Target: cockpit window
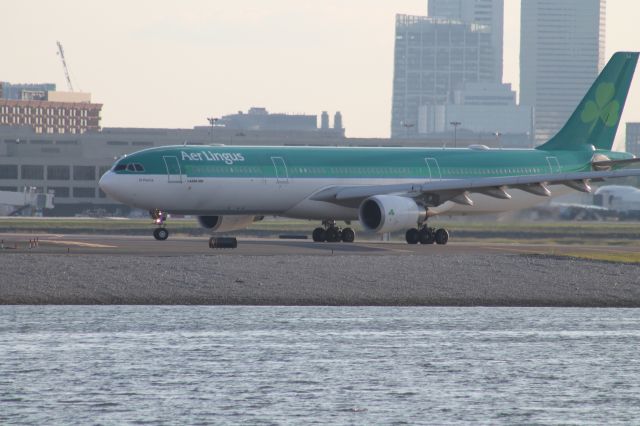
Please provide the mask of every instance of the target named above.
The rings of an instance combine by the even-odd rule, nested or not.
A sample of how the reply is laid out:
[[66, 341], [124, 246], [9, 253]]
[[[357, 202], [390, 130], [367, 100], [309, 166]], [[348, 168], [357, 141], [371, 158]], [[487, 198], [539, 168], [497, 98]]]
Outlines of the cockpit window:
[[131, 172], [144, 172], [144, 168], [142, 164], [136, 163], [130, 163], [128, 164], [118, 164], [114, 167], [114, 171], [126, 171], [124, 170]]

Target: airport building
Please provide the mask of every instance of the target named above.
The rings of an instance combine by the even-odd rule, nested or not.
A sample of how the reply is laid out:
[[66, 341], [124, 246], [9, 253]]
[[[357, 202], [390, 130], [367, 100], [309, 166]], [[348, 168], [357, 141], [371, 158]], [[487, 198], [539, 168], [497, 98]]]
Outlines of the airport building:
[[625, 150], [625, 151], [633, 154], [637, 157], [640, 157], [640, 123], [636, 122], [630, 122], [626, 124]]
[[542, 142], [553, 136], [567, 120], [604, 66], [605, 60], [605, 32], [606, 0], [564, 0], [560, 1], [538, 0], [523, 0], [521, 4], [520, 90], [520, 103], [535, 107], [535, 123], [534, 128], [536, 142]]

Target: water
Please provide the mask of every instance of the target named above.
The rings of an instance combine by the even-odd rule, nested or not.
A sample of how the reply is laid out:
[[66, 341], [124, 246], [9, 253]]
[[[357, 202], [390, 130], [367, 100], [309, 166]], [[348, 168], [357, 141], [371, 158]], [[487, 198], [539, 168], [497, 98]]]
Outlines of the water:
[[637, 424], [640, 420], [640, 309], [441, 308], [203, 307], [61, 307], [0, 306], [0, 424], [112, 424], [135, 423], [170, 424], [463, 424]]

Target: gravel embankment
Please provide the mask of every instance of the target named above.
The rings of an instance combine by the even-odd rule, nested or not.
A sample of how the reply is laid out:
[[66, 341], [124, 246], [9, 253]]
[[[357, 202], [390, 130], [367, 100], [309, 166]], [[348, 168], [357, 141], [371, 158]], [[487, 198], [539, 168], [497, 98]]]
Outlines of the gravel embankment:
[[640, 307], [640, 265], [619, 264], [551, 257], [515, 255], [362, 256], [357, 255], [329, 257], [299, 256], [174, 256], [170, 257], [12, 254], [0, 256], [0, 304], [236, 304], [259, 305], [445, 305], [468, 306], [617, 306]]

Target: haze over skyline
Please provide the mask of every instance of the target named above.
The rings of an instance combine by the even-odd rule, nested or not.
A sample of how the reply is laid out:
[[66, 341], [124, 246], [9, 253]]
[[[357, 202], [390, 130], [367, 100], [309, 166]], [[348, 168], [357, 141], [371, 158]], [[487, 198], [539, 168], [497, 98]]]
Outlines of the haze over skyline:
[[[119, 0], [103, 3], [66, 0], [53, 3], [34, 1], [10, 1], [4, 5], [5, 19], [0, 34], [5, 43], [1, 80], [16, 83], [55, 82], [59, 90], [67, 90], [62, 67], [56, 52], [56, 39], [63, 43], [75, 90], [91, 91], [94, 102], [103, 103], [102, 125], [106, 127], [189, 127], [207, 124], [206, 117], [228, 114], [262, 105], [272, 112], [320, 114], [322, 110], [342, 112], [348, 137], [389, 137], [390, 130], [395, 13], [426, 15], [426, 0], [385, 1], [381, 0], [327, 0], [321, 4], [305, 0], [271, 0], [268, 6], [259, 0], [207, 1], [188, 0], [178, 3], [148, 0], [131, 3]], [[616, 0], [607, 0], [606, 56], [618, 50], [640, 50], [640, 36], [634, 30], [640, 19], [640, 4]], [[520, 0], [505, 0], [504, 80], [518, 90], [519, 80]], [[622, 121], [640, 121], [640, 79], [636, 75]], [[618, 134], [618, 143], [625, 138], [622, 125]]]

